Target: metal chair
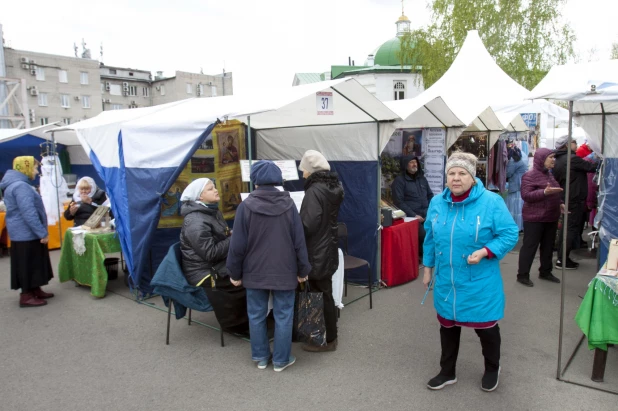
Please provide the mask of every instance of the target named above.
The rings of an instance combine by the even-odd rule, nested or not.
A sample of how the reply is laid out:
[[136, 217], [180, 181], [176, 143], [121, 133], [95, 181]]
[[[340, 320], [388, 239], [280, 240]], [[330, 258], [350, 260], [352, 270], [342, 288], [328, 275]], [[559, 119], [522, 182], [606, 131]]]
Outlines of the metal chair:
[[348, 252], [348, 233], [346, 224], [340, 222], [338, 225], [338, 239], [343, 243], [344, 263], [344, 295], [347, 296], [347, 271], [365, 266], [367, 266], [368, 280], [369, 293], [370, 309], [372, 309], [372, 291], [371, 270], [370, 263], [363, 259], [349, 255]]

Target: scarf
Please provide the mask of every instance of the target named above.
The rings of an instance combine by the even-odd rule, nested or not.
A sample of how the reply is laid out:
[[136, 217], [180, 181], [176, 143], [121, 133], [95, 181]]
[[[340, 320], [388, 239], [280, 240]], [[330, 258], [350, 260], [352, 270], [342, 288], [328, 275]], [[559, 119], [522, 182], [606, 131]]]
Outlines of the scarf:
[[97, 190], [97, 186], [95, 182], [92, 178], [88, 177], [83, 177], [77, 182], [75, 190], [73, 196], [73, 200], [76, 202], [81, 202], [81, 196], [80, 191], [78, 187], [80, 186], [80, 183], [85, 182], [89, 184], [90, 188], [90, 190], [88, 194], [87, 193], [88, 197], [92, 199], [92, 198], [95, 194]]
[[20, 172], [25, 175], [30, 179], [34, 179], [34, 169], [37, 163], [38, 163], [33, 156], [22, 156], [16, 157], [13, 161], [13, 169]]

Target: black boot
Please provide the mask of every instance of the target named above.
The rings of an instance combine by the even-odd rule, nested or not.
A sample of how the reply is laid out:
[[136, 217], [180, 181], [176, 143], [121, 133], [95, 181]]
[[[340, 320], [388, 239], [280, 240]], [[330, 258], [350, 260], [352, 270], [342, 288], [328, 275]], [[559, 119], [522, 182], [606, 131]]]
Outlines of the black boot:
[[485, 391], [493, 391], [498, 387], [500, 370], [500, 356], [501, 338], [499, 328], [497, 324], [494, 327], [486, 329], [477, 329], [475, 330], [480, 339], [482, 347], [482, 352], [484, 357], [485, 371], [482, 381], [481, 388]]
[[453, 384], [457, 382], [456, 373], [456, 365], [460, 342], [461, 328], [457, 326], [449, 328], [441, 326], [440, 329], [440, 335], [442, 351], [440, 362], [441, 370], [439, 374], [428, 382], [427, 387], [433, 390], [438, 390], [443, 388], [447, 385]]

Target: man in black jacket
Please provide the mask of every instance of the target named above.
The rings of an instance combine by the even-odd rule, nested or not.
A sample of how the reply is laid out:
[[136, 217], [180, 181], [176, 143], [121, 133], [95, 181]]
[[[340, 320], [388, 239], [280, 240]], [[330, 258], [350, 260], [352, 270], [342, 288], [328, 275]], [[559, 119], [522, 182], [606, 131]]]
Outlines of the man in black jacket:
[[327, 345], [322, 347], [307, 345], [303, 346], [303, 350], [312, 352], [333, 351], [337, 349], [337, 313], [333, 298], [332, 283], [332, 277], [338, 267], [338, 228], [337, 221], [339, 209], [344, 197], [344, 192], [336, 173], [330, 172], [330, 165], [322, 154], [314, 150], [308, 150], [302, 158], [299, 169], [303, 171], [305, 194], [301, 208], [300, 215], [303, 225], [309, 260], [312, 268], [309, 274], [309, 283], [312, 291], [322, 291], [324, 298], [324, 316], [326, 328], [326, 337]]
[[432, 199], [433, 194], [421, 168], [418, 158], [414, 156], [403, 156], [401, 160], [402, 174], [396, 177], [391, 187], [394, 205], [405, 212], [408, 217], [417, 217], [419, 220], [418, 239], [419, 245], [419, 256], [422, 256], [423, 243], [425, 236], [424, 223], [430, 200]]
[[[585, 219], [585, 204], [588, 193], [588, 186], [587, 173], [596, 171], [597, 163], [588, 162], [582, 159], [575, 154], [577, 147], [577, 142], [571, 139], [571, 160], [569, 186], [569, 210], [567, 232], [566, 257], [566, 262], [565, 269], [575, 269], [580, 265], [569, 258], [569, 254], [574, 247], [576, 238], [581, 236], [582, 231]], [[555, 166], [553, 170], [554, 176], [563, 191], [563, 202], [566, 194], [567, 174], [567, 152], [568, 137], [566, 135], [556, 139]], [[561, 240], [556, 264], [556, 268], [562, 269], [562, 240]], [[561, 230], [560, 235], [560, 240], [563, 235]]]

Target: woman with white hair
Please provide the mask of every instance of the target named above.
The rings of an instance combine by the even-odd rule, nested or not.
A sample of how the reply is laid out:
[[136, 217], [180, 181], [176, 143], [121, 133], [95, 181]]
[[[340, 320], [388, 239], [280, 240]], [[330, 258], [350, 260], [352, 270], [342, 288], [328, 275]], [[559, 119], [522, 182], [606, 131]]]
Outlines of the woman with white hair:
[[246, 305], [246, 290], [242, 287], [234, 287], [230, 281], [229, 273], [225, 267], [230, 243], [231, 232], [221, 212], [218, 208], [219, 194], [213, 181], [207, 178], [200, 178], [190, 183], [183, 192], [180, 199], [182, 203], [181, 214], [184, 218], [180, 236], [180, 245], [182, 256], [182, 264], [183, 272], [189, 284], [203, 287], [214, 309], [216, 317], [220, 325], [224, 330], [236, 333], [246, 334], [249, 328]]

